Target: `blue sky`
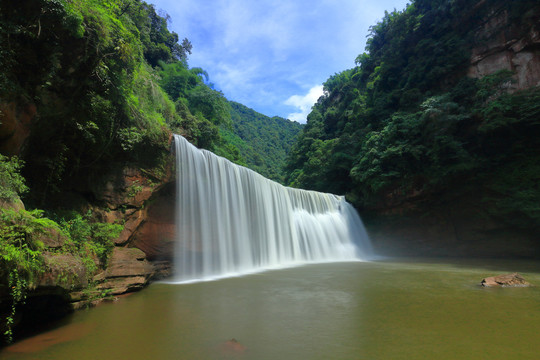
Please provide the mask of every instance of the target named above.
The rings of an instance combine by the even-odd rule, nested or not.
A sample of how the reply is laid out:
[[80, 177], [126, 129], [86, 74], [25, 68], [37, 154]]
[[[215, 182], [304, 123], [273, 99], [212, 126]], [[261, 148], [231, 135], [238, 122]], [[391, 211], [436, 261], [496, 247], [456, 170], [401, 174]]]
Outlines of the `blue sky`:
[[276, 115], [303, 123], [313, 104], [322, 93], [322, 85], [331, 75], [353, 67], [356, 56], [363, 52], [369, 27], [381, 19], [385, 10], [403, 9], [409, 1], [405, 0], [202, 0], [146, 0], [155, 5], [156, 9], [165, 11], [171, 18], [169, 28], [179, 34], [180, 40], [187, 36], [193, 46], [193, 52], [188, 61], [191, 67], [200, 67], [207, 71], [216, 89], [221, 90], [228, 99], [239, 102], [269, 116]]

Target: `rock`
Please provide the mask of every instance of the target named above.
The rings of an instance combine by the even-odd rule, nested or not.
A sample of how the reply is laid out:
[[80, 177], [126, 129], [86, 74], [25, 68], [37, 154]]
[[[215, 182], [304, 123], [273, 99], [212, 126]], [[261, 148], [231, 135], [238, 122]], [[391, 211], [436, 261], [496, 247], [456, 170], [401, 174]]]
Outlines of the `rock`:
[[146, 260], [146, 255], [141, 250], [134, 248], [117, 248], [113, 248], [113, 252], [110, 257], [106, 271], [102, 273], [107, 278], [137, 276], [142, 275], [147, 276], [151, 274], [153, 269], [151, 265]]
[[46, 228], [42, 233], [38, 233], [32, 234], [32, 238], [35, 240], [41, 241], [45, 247], [52, 250], [61, 248], [67, 240], [66, 236], [62, 234], [60, 230], [56, 228]]
[[19, 155], [22, 147], [26, 139], [30, 134], [32, 121], [33, 122], [36, 116], [37, 110], [35, 105], [20, 99], [19, 102], [0, 103], [0, 153], [7, 155]]
[[240, 343], [234, 338], [231, 338], [233, 339], [227, 341], [222, 344], [221, 344], [220, 348], [221, 352], [225, 355], [229, 355], [240, 354], [244, 353], [246, 349], [246, 347]]
[[120, 248], [116, 247], [111, 255], [107, 269], [94, 277], [94, 280], [101, 283], [97, 287], [98, 290], [110, 290], [110, 295], [116, 295], [123, 294], [127, 292], [141, 289], [147, 285], [154, 272], [153, 266], [146, 260], [146, 256], [143, 251], [135, 248]]
[[140, 290], [146, 286], [148, 282], [148, 278], [144, 276], [135, 276], [131, 277], [127, 277], [115, 278], [107, 279], [107, 281], [97, 287], [102, 291], [110, 290], [110, 295], [118, 295]]
[[141, 224], [145, 218], [145, 213], [141, 210], [140, 210], [133, 213], [125, 223], [124, 228], [119, 236], [115, 241], [115, 245], [123, 245], [127, 244], [131, 236], [137, 229]]
[[505, 10], [498, 12], [490, 12], [488, 16], [484, 18], [481, 26], [476, 30], [475, 35], [477, 45], [472, 49], [471, 64], [467, 74], [471, 77], [479, 78], [492, 74], [500, 70], [508, 70], [514, 72], [513, 83], [506, 84], [507, 91], [521, 90], [540, 85], [540, 52], [537, 46], [540, 36], [539, 32], [533, 23], [529, 24], [528, 31], [523, 31], [514, 24], [510, 24], [509, 15]]
[[156, 187], [150, 179], [142, 173], [140, 169], [126, 167], [111, 174], [104, 180], [98, 183], [92, 185], [92, 191], [98, 200], [106, 204], [109, 209], [114, 210], [125, 208], [140, 208], [152, 195]]
[[485, 278], [481, 281], [481, 285], [485, 287], [527, 287], [532, 285], [526, 281], [520, 274], [516, 273], [511, 273], [513, 274], [508, 274]]
[[18, 196], [13, 199], [10, 200], [0, 199], [0, 208], [5, 209], [11, 209], [17, 212], [21, 210], [25, 210], [25, 208], [24, 204], [21, 199]]
[[151, 279], [153, 281], [160, 280], [168, 278], [172, 276], [173, 272], [171, 261], [167, 260], [165, 261], [153, 261], [152, 264], [154, 267], [155, 271]]
[[60, 254], [49, 252], [44, 252], [43, 255], [47, 270], [40, 278], [38, 284], [39, 287], [60, 287], [69, 291], [72, 290], [85, 288], [88, 284], [88, 277], [87, 270], [80, 258], [72, 254]]
[[150, 200], [148, 205], [145, 210], [144, 219], [139, 225], [131, 236], [130, 240], [130, 244], [144, 251], [150, 261], [172, 260], [173, 256], [174, 246], [176, 235], [175, 214], [176, 210], [175, 195], [175, 183], [170, 183], [165, 186]]

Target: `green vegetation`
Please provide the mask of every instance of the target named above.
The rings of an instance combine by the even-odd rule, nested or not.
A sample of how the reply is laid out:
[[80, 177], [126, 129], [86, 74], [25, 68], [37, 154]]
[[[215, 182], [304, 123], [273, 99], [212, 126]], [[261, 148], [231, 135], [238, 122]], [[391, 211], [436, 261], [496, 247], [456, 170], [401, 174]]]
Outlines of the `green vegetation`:
[[41, 251], [43, 248], [43, 243], [34, 239], [31, 235], [39, 232], [43, 232], [46, 226], [50, 225], [50, 220], [40, 218], [38, 213], [30, 213], [23, 210], [16, 212], [13, 210], [0, 209], [0, 287], [7, 287], [0, 290], [0, 292], [8, 292], [11, 298], [11, 309], [6, 318], [6, 329], [3, 334], [9, 343], [12, 339], [12, 327], [17, 306], [25, 301], [27, 289], [32, 286], [37, 277], [43, 270], [43, 260], [41, 256]]
[[[25, 201], [37, 207], [47, 207], [49, 200], [57, 194], [89, 182], [89, 172], [93, 181], [121, 164], [132, 163], [144, 168], [158, 167], [163, 153], [168, 150], [168, 142], [171, 131], [180, 133], [197, 146], [214, 151], [236, 162], [251, 165], [250, 161], [244, 162], [230, 136], [220, 136], [231, 123], [231, 107], [222, 93], [214, 88], [204, 69], [188, 67], [187, 58], [193, 48], [186, 38], [179, 44], [179, 36], [167, 29], [168, 15], [158, 16], [154, 6], [140, 0], [71, 0], [29, 0], [22, 4], [2, 3], [0, 15], [0, 65], [4, 70], [0, 76], [0, 97], [3, 103], [26, 104], [36, 105], [37, 114], [22, 157], [27, 164], [23, 173], [31, 189]], [[281, 170], [274, 170], [274, 179]]]
[[[221, 127], [220, 131], [222, 136], [229, 144], [233, 144], [238, 149], [239, 155], [246, 161], [244, 165], [256, 171], [266, 177], [274, 180], [283, 183], [284, 179], [283, 169], [285, 164], [285, 159], [302, 127], [299, 123], [277, 117], [270, 118], [236, 102], [230, 102], [231, 111], [232, 127]], [[218, 150], [217, 155], [223, 155]]]
[[4, 70], [0, 78], [0, 95], [3, 102], [13, 102], [17, 104], [34, 104], [39, 111], [23, 156], [27, 164], [24, 174], [32, 190], [26, 200], [40, 207], [47, 207], [47, 200], [56, 193], [88, 181], [88, 174], [92, 173], [94, 179], [121, 164], [134, 163], [147, 168], [158, 166], [162, 153], [168, 150], [167, 142], [171, 131], [182, 133], [197, 146], [213, 150], [223, 144], [217, 126], [228, 122], [230, 118], [227, 100], [207, 82], [209, 76], [201, 69], [188, 67], [187, 56], [191, 51], [191, 43], [185, 38], [180, 45], [178, 35], [167, 30], [167, 17], [158, 16], [153, 6], [139, 0], [101, 1], [30, 0], [21, 5], [9, 2], [1, 5], [0, 20], [0, 64]]
[[[0, 99], [2, 104], [13, 104], [17, 107], [31, 105], [38, 110], [21, 157], [24, 162], [15, 157], [9, 159], [0, 155], [0, 198], [7, 207], [22, 195], [27, 206], [47, 209], [47, 214], [56, 221], [43, 217], [43, 210], [0, 210], [0, 299], [11, 298], [11, 313], [6, 320], [6, 338], [11, 340], [14, 311], [25, 299], [27, 292], [34, 287], [39, 276], [52, 265], [46, 261], [46, 253], [70, 254], [84, 263], [89, 277], [104, 266], [123, 225], [96, 222], [90, 213], [83, 215], [69, 209], [55, 208], [55, 199], [64, 192], [90, 193], [91, 185], [111, 170], [130, 163], [149, 170], [162, 168], [170, 132], [180, 125], [182, 119], [166, 92], [160, 86], [158, 63], [179, 63], [186, 67], [191, 45], [187, 39], [178, 45], [178, 35], [167, 30], [167, 19], [157, 15], [153, 6], [139, 0], [102, 1], [30, 0], [17, 4], [9, 1], [0, 3], [0, 64], [3, 70], [0, 76]], [[63, 239], [60, 247], [47, 248], [41, 240], [57, 236]], [[72, 272], [65, 268], [60, 277]], [[86, 200], [91, 204], [92, 195]]]
[[[114, 239], [118, 237], [123, 228], [121, 224], [115, 224], [92, 222], [89, 214], [83, 217], [79, 214], [73, 214], [73, 218], [56, 222], [43, 216], [43, 211], [39, 210], [28, 211], [23, 209], [17, 211], [9, 208], [0, 210], [0, 294], [8, 295], [11, 300], [11, 309], [6, 318], [4, 335], [8, 343], [12, 340], [12, 326], [18, 306], [24, 304], [28, 291], [35, 288], [40, 277], [51, 264], [47, 264], [44, 258], [44, 252], [51, 252], [71, 254], [82, 261], [89, 276], [94, 275], [100, 267], [104, 267], [111, 252], [114, 247]], [[47, 237], [63, 237], [62, 244], [54, 249], [48, 249], [44, 242]], [[68, 277], [73, 276], [71, 269], [65, 269], [57, 281], [62, 282], [62, 276]], [[65, 277], [64, 281], [69, 284], [71, 280]]]
[[493, 215], [528, 229], [537, 229], [540, 225], [540, 192], [537, 186], [540, 174], [537, 164], [540, 160], [539, 125], [539, 87], [507, 94], [513, 72], [502, 71], [478, 80], [466, 77], [471, 50], [475, 43], [475, 31], [481, 19], [494, 9], [508, 12], [514, 31], [526, 32], [536, 20], [538, 5], [535, 1], [508, 2], [497, 0], [472, 8], [467, 1], [415, 0], [401, 12], [386, 13], [382, 21], [372, 27], [365, 52], [358, 57], [356, 67], [330, 77], [324, 84], [324, 95], [314, 107], [287, 161], [287, 183], [294, 186], [345, 194], [358, 208], [373, 209], [382, 206], [388, 198], [404, 200], [415, 194], [434, 198], [446, 188], [480, 189]]
[[[85, 266], [89, 276], [95, 274], [100, 266], [104, 267], [111, 252], [114, 247], [114, 239], [118, 237], [123, 228], [121, 224], [115, 224], [92, 222], [89, 214], [85, 217], [75, 213], [73, 219], [56, 222], [43, 216], [43, 211], [39, 210], [28, 211], [24, 210], [0, 209], [0, 293], [7, 293], [11, 299], [11, 311], [6, 320], [7, 328], [4, 333], [8, 342], [12, 339], [12, 326], [17, 307], [24, 303], [28, 291], [35, 287], [40, 276], [48, 268], [44, 258], [44, 251], [71, 254], [80, 259]], [[43, 242], [43, 237], [62, 236], [64, 240], [60, 247], [54, 249], [47, 249]], [[70, 269], [66, 269], [64, 276], [68, 276]], [[98, 258], [99, 264], [94, 260]]]
[[[30, 197], [37, 205], [44, 206], [48, 197], [85, 177], [88, 172], [102, 173], [118, 161], [151, 161], [151, 157], [165, 145], [168, 137], [166, 124], [175, 121], [168, 102], [157, 89], [155, 71], [145, 64], [145, 56], [155, 57], [147, 47], [156, 46], [154, 32], [166, 31], [163, 25], [150, 22], [150, 15], [155, 13], [154, 8], [141, 1], [90, 1], [30, 0], [21, 5], [9, 2], [2, 4], [0, 27], [2, 60], [5, 71], [0, 83], [3, 100], [19, 103], [35, 103], [38, 113], [24, 156], [27, 166], [24, 173], [32, 190]], [[163, 59], [168, 61], [178, 48], [163, 52]], [[150, 39], [145, 39], [141, 34], [150, 35]], [[127, 140], [128, 146], [124, 146], [123, 140]], [[41, 198], [34, 198], [39, 193]]]
[[160, 69], [159, 74], [161, 78], [160, 84], [167, 93], [175, 102], [175, 108], [181, 119], [177, 125], [181, 128], [180, 133], [198, 147], [213, 151], [223, 144], [219, 134], [219, 125], [229, 123], [230, 115], [227, 101], [221, 92], [214, 89], [212, 84], [208, 83], [208, 74], [200, 68], [189, 69], [184, 63], [178, 62], [170, 64], [160, 62]]
[[19, 194], [22, 194], [28, 191], [28, 189], [24, 182], [24, 178], [20, 175], [20, 171], [23, 166], [23, 162], [15, 156], [10, 159], [0, 154], [0, 200], [8, 201], [12, 201], [17, 198]]
[[89, 273], [95, 273], [99, 267], [94, 260], [94, 256], [98, 259], [99, 263], [102, 267], [106, 266], [108, 258], [114, 247], [114, 241], [120, 234], [123, 229], [123, 225], [119, 224], [103, 223], [92, 221], [91, 212], [89, 212], [84, 216], [74, 212], [68, 215], [68, 220], [62, 218], [59, 223], [64, 234], [68, 236], [64, 248], [70, 252], [79, 254], [85, 265]]
[[[209, 76], [202, 68], [189, 68], [187, 56], [193, 51], [190, 42], [167, 29], [168, 15], [159, 16], [153, 6], [141, 0], [29, 0], [0, 2], [0, 105], [30, 106], [37, 111], [20, 158], [0, 156], [0, 294], [11, 300], [5, 335], [11, 340], [15, 311], [49, 265], [46, 260], [49, 253], [70, 254], [84, 264], [89, 275], [107, 265], [107, 260], [124, 225], [97, 222], [91, 213], [79, 211], [98, 206], [93, 186], [112, 170], [132, 166], [146, 173], [164, 174], [171, 132], [179, 132], [194, 144], [249, 167], [269, 178], [295, 186], [344, 194], [358, 207], [373, 210], [390, 198], [404, 201], [411, 196], [436, 197], [448, 188], [478, 190], [490, 214], [523, 230], [540, 229], [540, 87], [512, 93], [506, 92], [514, 74], [505, 70], [477, 80], [466, 77], [478, 22], [493, 10], [507, 13], [512, 25], [512, 36], [520, 36], [538, 21], [539, 7], [536, 0], [482, 2], [473, 8], [466, 0], [414, 0], [405, 10], [386, 13], [382, 21], [371, 28], [366, 51], [356, 58], [357, 67], [331, 76], [324, 84], [325, 94], [314, 107], [305, 126], [276, 117], [270, 118], [229, 100], [209, 82]], [[55, 201], [65, 193], [79, 195], [85, 204], [76, 210], [61, 208]], [[61, 246], [48, 247], [43, 240], [54, 235], [62, 237]], [[28, 207], [47, 210], [13, 210], [21, 195]], [[127, 191], [128, 197], [136, 197], [143, 187], [135, 182]]]

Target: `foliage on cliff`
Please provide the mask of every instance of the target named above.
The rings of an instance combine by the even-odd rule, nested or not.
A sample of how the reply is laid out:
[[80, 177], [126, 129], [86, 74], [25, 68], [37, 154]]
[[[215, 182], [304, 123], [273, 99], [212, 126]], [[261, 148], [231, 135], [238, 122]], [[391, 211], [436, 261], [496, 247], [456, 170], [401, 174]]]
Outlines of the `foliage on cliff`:
[[181, 134], [198, 147], [214, 151], [224, 145], [219, 133], [219, 125], [228, 124], [230, 120], [229, 105], [223, 94], [219, 91], [214, 89], [212, 84], [208, 82], [209, 78], [208, 74], [201, 68], [189, 68], [184, 64], [180, 62], [169, 64], [160, 61], [160, 69], [159, 73], [161, 77], [160, 84], [174, 102], [176, 110], [181, 117], [179, 125], [183, 130]]
[[240, 155], [245, 161], [244, 165], [256, 171], [266, 177], [281, 183], [285, 180], [283, 170], [286, 158], [296, 138], [302, 127], [299, 123], [278, 117], [269, 117], [259, 113], [241, 104], [234, 102], [230, 102], [232, 127], [223, 127], [220, 129], [222, 136], [229, 143], [234, 145], [238, 150]]
[[[64, 214], [55, 221], [43, 216], [44, 212], [40, 210], [27, 211], [23, 208], [17, 209], [10, 206], [26, 188], [22, 177], [19, 172], [20, 162], [0, 156], [0, 175], [5, 175], [6, 171], [10, 171], [9, 177], [0, 177], [4, 181], [0, 185], [0, 189], [10, 189], [9, 196], [0, 196], [1, 205], [0, 212], [0, 314], [5, 315], [4, 310], [9, 312], [4, 318], [0, 318], [0, 328], [4, 328], [3, 334], [8, 342], [12, 340], [12, 328], [15, 314], [18, 307], [24, 303], [28, 290], [36, 287], [42, 274], [47, 270], [48, 266], [44, 258], [44, 253], [70, 254], [81, 261], [86, 268], [86, 273], [91, 277], [100, 267], [105, 265], [114, 245], [114, 240], [123, 228], [121, 224], [112, 224], [93, 222], [90, 215], [82, 216], [73, 212]], [[47, 244], [51, 238], [63, 239], [52, 248], [48, 248]], [[9, 310], [3, 301], [10, 298]], [[4, 342], [0, 336], [0, 345]]]
[[0, 75], [0, 99], [3, 103], [36, 104], [37, 115], [22, 155], [27, 164], [24, 174], [31, 189], [27, 200], [38, 206], [46, 206], [52, 194], [70, 189], [83, 189], [110, 169], [129, 162], [145, 167], [154, 167], [168, 147], [167, 142], [171, 131], [183, 133], [198, 146], [212, 150], [222, 143], [217, 127], [230, 119], [227, 100], [204, 79], [205, 72], [201, 69], [189, 69], [186, 56], [191, 52], [191, 43], [185, 38], [180, 44], [178, 35], [167, 30], [167, 18], [157, 14], [154, 6], [140, 0], [89, 0], [29, 0], [21, 3], [3, 2], [0, 6], [0, 65], [4, 69]]
[[415, 0], [402, 11], [387, 12], [381, 22], [371, 27], [365, 53], [358, 55], [355, 68], [333, 75], [324, 84], [324, 94], [315, 105], [287, 163], [287, 182], [294, 186], [345, 194], [359, 207], [378, 208], [388, 206], [389, 199], [394, 203], [415, 197], [434, 198], [443, 190], [476, 187], [482, 189], [492, 213], [504, 219], [509, 213], [514, 224], [528, 228], [540, 227], [540, 190], [538, 186], [540, 170], [536, 164], [540, 161], [540, 106], [540, 89], [535, 88], [510, 94], [506, 92], [512, 73], [508, 71], [501, 71], [481, 79], [466, 78], [472, 49], [475, 45], [474, 33], [488, 13], [494, 11], [507, 11], [510, 21], [520, 29], [527, 29], [538, 21], [538, 4], [534, 1], [509, 2], [500, 0], [480, 3], [476, 7], [463, 0]]

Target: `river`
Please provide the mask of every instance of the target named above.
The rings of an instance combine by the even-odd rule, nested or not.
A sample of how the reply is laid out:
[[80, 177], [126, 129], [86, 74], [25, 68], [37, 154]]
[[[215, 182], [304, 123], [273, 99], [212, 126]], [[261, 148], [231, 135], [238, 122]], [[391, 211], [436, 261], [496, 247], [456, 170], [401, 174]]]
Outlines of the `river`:
[[213, 281], [187, 284], [156, 283], [141, 292], [95, 308], [76, 312], [50, 331], [17, 343], [0, 353], [2, 359], [242, 359], [311, 359], [408, 359], [537, 359], [540, 351], [540, 288], [483, 288], [478, 285], [483, 277], [509, 272], [518, 271], [532, 284], [540, 284], [540, 264], [526, 261], [494, 261], [410, 259], [316, 264]]

